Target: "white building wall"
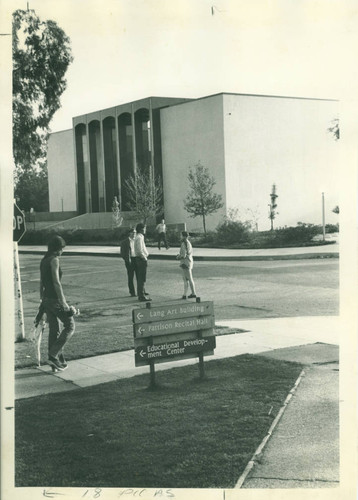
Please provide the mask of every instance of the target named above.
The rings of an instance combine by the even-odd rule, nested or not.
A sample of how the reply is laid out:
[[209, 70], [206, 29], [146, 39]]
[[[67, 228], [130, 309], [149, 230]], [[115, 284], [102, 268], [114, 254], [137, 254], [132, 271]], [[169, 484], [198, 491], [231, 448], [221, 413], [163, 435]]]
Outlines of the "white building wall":
[[274, 222], [274, 227], [295, 225], [299, 222], [313, 223], [318, 224], [322, 223], [322, 192], [325, 192], [326, 223], [338, 223], [338, 216], [331, 211], [339, 202], [339, 166], [337, 161], [339, 145], [327, 131], [333, 119], [338, 117], [338, 102], [328, 101], [224, 94], [224, 122], [227, 208], [239, 208], [241, 220], [252, 219], [252, 214], [258, 217], [258, 230], [270, 230], [270, 222], [268, 218], [271, 188], [275, 182], [277, 190], [277, 208], [278, 214]]
[[73, 132], [71, 128], [70, 130], [53, 133], [49, 136], [47, 159], [48, 169], [50, 212], [65, 211], [77, 211], [76, 192], [76, 177], [74, 157]]
[[215, 192], [223, 196], [224, 206], [219, 212], [208, 217], [206, 221], [207, 229], [214, 229], [221, 220], [226, 210], [225, 201], [225, 177], [224, 154], [223, 119], [223, 95], [219, 95], [166, 108], [161, 110], [162, 161], [163, 167], [164, 207], [165, 215], [167, 223], [176, 223], [185, 222], [190, 231], [203, 231], [202, 217], [191, 218], [184, 208], [184, 201], [189, 190], [188, 176], [189, 168], [199, 162], [208, 169], [216, 181]]
[[[214, 229], [229, 208], [238, 208], [241, 220], [257, 218], [259, 231], [271, 228], [268, 215], [272, 183], [277, 185], [277, 216], [273, 227], [296, 225], [298, 221], [318, 224], [322, 223], [322, 192], [325, 193], [326, 223], [338, 223], [338, 216], [331, 211], [339, 202], [339, 189], [340, 185], [338, 155], [339, 145], [327, 131], [333, 119], [338, 117], [338, 102], [330, 101], [231, 94], [220, 94], [161, 109], [161, 120], [163, 177], [166, 219], [168, 223], [186, 222], [189, 231], [202, 231], [202, 221], [200, 217], [192, 219], [183, 207], [189, 188], [187, 176], [189, 168], [199, 162], [208, 168], [216, 180], [215, 191], [223, 196], [224, 206], [219, 212], [207, 218], [207, 229]], [[50, 211], [73, 211], [77, 209], [76, 196], [76, 173], [74, 159], [73, 130], [51, 133], [48, 148], [48, 162]]]

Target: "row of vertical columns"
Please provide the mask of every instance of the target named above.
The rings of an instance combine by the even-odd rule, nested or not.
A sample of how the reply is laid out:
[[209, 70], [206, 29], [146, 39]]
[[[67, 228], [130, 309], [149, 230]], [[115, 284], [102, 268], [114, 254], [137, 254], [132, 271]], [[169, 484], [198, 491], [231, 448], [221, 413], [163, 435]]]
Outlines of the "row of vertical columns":
[[[107, 144], [104, 134], [105, 130], [103, 120], [101, 116], [98, 120], [92, 120], [100, 125], [92, 125], [87, 120], [82, 126], [81, 132], [76, 133], [74, 138], [75, 144], [75, 148], [81, 144], [82, 154], [81, 163], [83, 163], [83, 201], [82, 210], [85, 209], [87, 213], [93, 212], [92, 201], [92, 193], [96, 190], [96, 200], [98, 192], [98, 207], [99, 211], [106, 210], [108, 194], [106, 190], [106, 163], [105, 144]], [[116, 108], [114, 120], [115, 124], [114, 129], [108, 130], [111, 135], [111, 141], [115, 140], [115, 148], [113, 161], [116, 161], [115, 169], [118, 182], [119, 201], [122, 209], [121, 190], [121, 163], [119, 133], [119, 118], [118, 111]], [[140, 123], [136, 124], [136, 115], [134, 105], [131, 104], [130, 114], [131, 118], [132, 135], [132, 147], [133, 175], [137, 174], [137, 130], [142, 132], [144, 129]], [[150, 151], [150, 166], [151, 176], [153, 179], [155, 174], [154, 163], [155, 155], [154, 146], [153, 115], [152, 104], [150, 100], [149, 105], [149, 126], [147, 125], [149, 136], [148, 147]], [[92, 168], [96, 168], [97, 186], [91, 186]], [[79, 203], [79, 195], [76, 189], [77, 202]], [[79, 185], [78, 175], [76, 170], [77, 186]], [[75, 156], [77, 159], [78, 153], [75, 149]], [[95, 144], [89, 143], [95, 140]], [[96, 182], [95, 176], [92, 181]], [[95, 210], [97, 210], [97, 201]]]
[[116, 108], [115, 115], [115, 127], [116, 147], [117, 168], [118, 189], [119, 193], [119, 198], [118, 200], [120, 209], [122, 210], [122, 204], [121, 187], [121, 183], [120, 164], [120, 160], [119, 141], [119, 137], [118, 116], [118, 112]]
[[149, 113], [150, 129], [150, 141], [151, 161], [151, 166], [153, 174], [153, 179], [154, 177], [154, 139], [153, 122], [152, 103], [150, 99]]
[[86, 139], [87, 162], [84, 162], [85, 174], [85, 179], [86, 201], [86, 210], [87, 214], [92, 212], [92, 208], [91, 181], [91, 176], [90, 155], [89, 138], [90, 140], [89, 131], [89, 126], [87, 120], [85, 125], [86, 129], [85, 139]]
[[103, 205], [104, 211], [106, 211], [106, 199], [105, 178], [105, 166], [104, 141], [103, 126], [103, 122], [102, 118], [99, 120], [100, 124], [100, 135], [101, 151], [100, 160], [101, 158], [100, 164], [101, 162], [101, 174], [99, 177], [99, 189], [101, 184], [103, 195]]
[[79, 209], [79, 202], [78, 185], [79, 187], [78, 176], [77, 154], [76, 139], [76, 128], [77, 127], [73, 126], [74, 133], [72, 134], [73, 144], [73, 150], [75, 170], [75, 177], [76, 187], [75, 191], [76, 199], [76, 205], [78, 211]]
[[136, 138], [135, 117], [133, 104], [131, 104], [131, 113], [132, 133], [132, 139], [133, 159], [133, 175], [136, 176], [137, 169], [136, 150]]

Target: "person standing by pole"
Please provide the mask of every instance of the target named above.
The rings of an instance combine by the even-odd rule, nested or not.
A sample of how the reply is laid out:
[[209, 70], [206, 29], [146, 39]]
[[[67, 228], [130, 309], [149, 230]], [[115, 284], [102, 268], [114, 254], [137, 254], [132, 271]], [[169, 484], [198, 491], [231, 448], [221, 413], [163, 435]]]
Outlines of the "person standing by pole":
[[156, 226], [156, 230], [158, 234], [158, 249], [161, 250], [161, 243], [163, 242], [167, 250], [169, 247], [166, 237], [166, 226], [165, 221], [163, 218], [161, 222]]
[[134, 284], [134, 274], [135, 270], [134, 259], [135, 255], [134, 254], [134, 239], [137, 231], [133, 228], [131, 228], [128, 233], [128, 237], [123, 240], [120, 245], [121, 247], [121, 252], [120, 254], [123, 259], [125, 263], [127, 274], [128, 280], [128, 284], [129, 292], [132, 297], [136, 296]]
[[144, 302], [151, 301], [151, 298], [149, 298], [145, 291], [145, 287], [147, 270], [147, 262], [149, 253], [147, 249], [145, 244], [144, 235], [146, 231], [146, 227], [144, 223], [139, 223], [136, 227], [137, 234], [134, 242], [135, 264], [135, 269], [137, 281], [137, 288], [138, 300]]
[[[75, 324], [73, 316], [75, 310], [69, 306], [66, 300], [61, 283], [62, 273], [59, 260], [65, 246], [65, 242], [62, 237], [56, 235], [51, 238], [48, 244], [48, 249], [40, 264], [40, 295], [43, 307], [46, 314], [49, 325], [48, 354], [48, 362], [51, 366], [53, 371], [62, 371], [67, 368], [67, 364], [63, 354], [63, 348], [65, 344], [73, 335], [75, 328]], [[63, 327], [61, 333], [59, 322], [62, 321]]]

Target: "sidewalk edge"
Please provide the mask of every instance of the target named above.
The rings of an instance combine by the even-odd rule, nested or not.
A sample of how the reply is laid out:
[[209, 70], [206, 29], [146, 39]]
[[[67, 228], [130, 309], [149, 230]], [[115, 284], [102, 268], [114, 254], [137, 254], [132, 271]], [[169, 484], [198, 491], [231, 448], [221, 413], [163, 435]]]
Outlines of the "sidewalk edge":
[[262, 452], [265, 446], [272, 434], [275, 428], [283, 415], [284, 412], [287, 407], [289, 402], [297, 389], [301, 381], [305, 374], [305, 370], [302, 370], [294, 385], [288, 394], [283, 404], [274, 420], [271, 425], [266, 435], [254, 453], [243, 472], [239, 478], [234, 488], [239, 490], [243, 485], [249, 474], [255, 465], [259, 456]]
[[[275, 255], [265, 255], [243, 256], [194, 256], [194, 261], [257, 261], [280, 260], [318, 259], [339, 258], [339, 252], [334, 252], [330, 253], [318, 253]], [[73, 256], [112, 257], [118, 258], [119, 254], [115, 253], [97, 252], [90, 252], [72, 251], [66, 249], [66, 256]], [[176, 256], [149, 255], [149, 260], [176, 260]], [[23, 250], [19, 247], [19, 253], [22, 254], [43, 255], [45, 251], [35, 250]]]

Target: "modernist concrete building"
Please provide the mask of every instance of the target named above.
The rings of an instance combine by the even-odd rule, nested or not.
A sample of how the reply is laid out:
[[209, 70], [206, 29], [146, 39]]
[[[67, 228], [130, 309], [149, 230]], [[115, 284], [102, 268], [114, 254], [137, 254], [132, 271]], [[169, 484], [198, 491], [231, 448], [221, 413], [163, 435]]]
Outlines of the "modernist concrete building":
[[327, 130], [338, 116], [338, 101], [329, 100], [221, 93], [198, 99], [187, 99], [152, 97], [75, 117], [72, 129], [50, 135], [48, 151], [50, 211], [75, 211], [79, 214], [102, 212], [110, 212], [114, 195], [120, 199], [122, 211], [126, 211], [128, 199], [124, 182], [134, 173], [137, 166], [151, 170], [163, 180], [164, 213], [167, 223], [185, 222], [190, 230], [201, 229], [201, 218], [191, 219], [185, 210], [183, 202], [188, 192], [188, 169], [199, 162], [207, 167], [216, 181], [215, 191], [222, 195], [224, 207], [207, 219], [207, 227], [213, 230], [230, 209], [238, 209], [241, 219], [254, 219], [260, 230], [270, 229], [268, 214], [272, 185], [276, 184], [278, 199], [276, 226], [294, 225], [298, 222], [320, 223], [322, 219], [322, 192], [326, 192], [326, 222], [337, 223], [337, 216], [330, 211], [339, 203], [338, 144]]

